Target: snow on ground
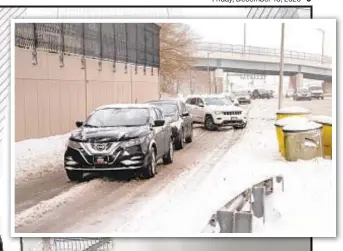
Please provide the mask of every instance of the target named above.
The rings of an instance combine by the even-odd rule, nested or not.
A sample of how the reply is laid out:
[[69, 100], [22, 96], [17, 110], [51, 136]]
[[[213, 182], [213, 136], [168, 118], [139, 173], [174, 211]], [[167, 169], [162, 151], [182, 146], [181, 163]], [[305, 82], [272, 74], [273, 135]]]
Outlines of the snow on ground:
[[65, 146], [70, 133], [67, 134], [43, 138], [33, 139], [26, 140], [15, 143], [15, 159], [16, 167], [15, 172], [16, 176], [15, 178], [17, 182], [20, 182], [31, 179], [33, 177], [37, 178], [49, 172], [55, 172], [59, 168], [63, 167], [63, 161], [62, 163]]
[[[332, 164], [332, 161], [319, 158], [311, 161], [298, 161], [293, 163], [287, 162], [281, 157], [278, 151], [276, 134], [274, 126], [276, 106], [273, 102], [255, 101], [250, 114], [250, 120], [247, 131], [239, 143], [234, 146], [220, 162], [215, 165], [212, 171], [205, 180], [196, 182], [192, 178], [192, 171], [185, 174], [162, 191], [140, 212], [128, 222], [125, 226], [115, 230], [119, 232], [136, 232], [163, 235], [172, 235], [195, 234], [201, 232], [212, 214], [236, 195], [248, 187], [268, 177], [282, 174], [285, 179], [285, 193], [277, 192], [267, 200], [267, 209], [266, 223], [263, 227], [258, 220], [254, 226], [254, 232], [262, 236], [304, 236], [313, 237], [336, 236], [336, 229], [335, 168]], [[109, 220], [106, 225], [109, 231], [114, 230]]]
[[[249, 116], [249, 123], [245, 132], [240, 141], [233, 146], [224, 157], [212, 167], [206, 177], [199, 175], [197, 166], [182, 174], [178, 179], [174, 180], [154, 197], [144, 200], [139, 211], [127, 213], [133, 216], [123, 225], [118, 226], [113, 218], [99, 219], [97, 227], [102, 232], [133, 233], [152, 235], [166, 235], [171, 236], [198, 235], [204, 228], [213, 213], [235, 196], [247, 188], [269, 177], [281, 174], [285, 177], [285, 193], [277, 192], [267, 199], [267, 206], [266, 225], [261, 224], [258, 220], [254, 226], [254, 232], [261, 236], [304, 236], [313, 237], [336, 236], [336, 194], [335, 171], [332, 161], [319, 158], [309, 161], [287, 162], [279, 155], [274, 125], [277, 100], [266, 101], [260, 100], [254, 100]], [[56, 163], [61, 163], [62, 156], [68, 135], [63, 135], [41, 139], [28, 140], [16, 143], [16, 153], [17, 159], [16, 170], [17, 178], [24, 179], [37, 174], [42, 175], [46, 172], [52, 172], [56, 167]], [[208, 153], [208, 159], [216, 153]]]

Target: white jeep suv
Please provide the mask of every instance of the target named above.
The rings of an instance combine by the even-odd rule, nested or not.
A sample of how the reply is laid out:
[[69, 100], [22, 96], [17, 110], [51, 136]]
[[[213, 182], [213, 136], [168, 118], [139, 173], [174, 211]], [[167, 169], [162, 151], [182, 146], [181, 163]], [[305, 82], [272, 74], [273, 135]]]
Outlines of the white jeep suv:
[[194, 123], [203, 123], [206, 130], [215, 130], [222, 126], [231, 126], [236, 129], [239, 128], [245, 128], [247, 124], [247, 115], [245, 110], [232, 104], [227, 98], [222, 95], [193, 95], [186, 98], [186, 104], [188, 108], [189, 112], [192, 116]]

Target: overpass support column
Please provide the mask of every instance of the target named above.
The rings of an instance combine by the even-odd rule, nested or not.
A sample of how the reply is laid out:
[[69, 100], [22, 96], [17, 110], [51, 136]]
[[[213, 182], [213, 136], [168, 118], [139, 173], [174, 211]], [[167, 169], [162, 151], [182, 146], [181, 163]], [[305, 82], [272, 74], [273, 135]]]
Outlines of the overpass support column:
[[223, 89], [224, 85], [224, 74], [223, 69], [216, 69], [215, 72], [214, 90], [214, 92], [215, 94], [222, 93], [224, 88]]
[[290, 76], [289, 83], [289, 87], [290, 89], [294, 89], [299, 88], [303, 86], [303, 75], [302, 73], [298, 73], [292, 76]]

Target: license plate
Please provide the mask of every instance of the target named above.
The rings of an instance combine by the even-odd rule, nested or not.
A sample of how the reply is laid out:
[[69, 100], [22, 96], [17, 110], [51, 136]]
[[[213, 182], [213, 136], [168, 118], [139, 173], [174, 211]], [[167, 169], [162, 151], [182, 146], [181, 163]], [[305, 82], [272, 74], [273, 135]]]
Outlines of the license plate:
[[239, 119], [236, 117], [231, 117], [231, 120], [235, 121]]
[[101, 165], [105, 164], [105, 159], [102, 157], [97, 157], [95, 163]]

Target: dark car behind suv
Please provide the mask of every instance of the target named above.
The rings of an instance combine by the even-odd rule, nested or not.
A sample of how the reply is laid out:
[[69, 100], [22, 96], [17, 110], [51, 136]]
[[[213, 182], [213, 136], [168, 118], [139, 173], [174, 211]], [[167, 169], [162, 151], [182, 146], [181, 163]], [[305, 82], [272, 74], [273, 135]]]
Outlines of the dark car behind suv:
[[272, 98], [270, 91], [269, 91], [265, 89], [255, 89], [252, 93], [252, 99], [268, 99]]
[[64, 156], [64, 165], [68, 178], [73, 181], [82, 181], [84, 173], [93, 172], [101, 172], [123, 170], [134, 170], [143, 178], [150, 178], [155, 176], [156, 172], [156, 164], [159, 159], [163, 159], [164, 164], [172, 163], [173, 159], [173, 144], [170, 125], [165, 122], [162, 111], [157, 107], [146, 105], [130, 104], [128, 105], [109, 105], [100, 107], [91, 113], [85, 122], [80, 121], [76, 122], [77, 129], [71, 133]]
[[188, 111], [184, 101], [180, 100], [156, 100], [148, 102], [148, 103], [156, 106], [160, 108], [163, 112], [166, 119], [170, 124], [172, 131], [173, 138], [175, 149], [178, 150], [183, 149], [185, 143], [191, 143], [193, 139], [193, 123], [192, 118]]

